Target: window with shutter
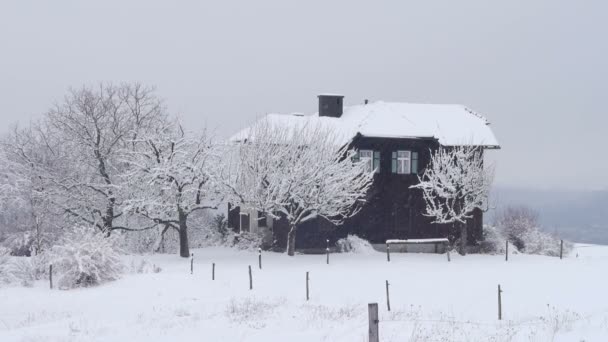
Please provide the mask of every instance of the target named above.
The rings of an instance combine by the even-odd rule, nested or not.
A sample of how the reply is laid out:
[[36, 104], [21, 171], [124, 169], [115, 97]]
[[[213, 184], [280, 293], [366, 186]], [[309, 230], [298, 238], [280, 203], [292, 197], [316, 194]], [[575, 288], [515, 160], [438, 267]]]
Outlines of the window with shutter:
[[375, 173], [379, 173], [380, 171], [380, 152], [378, 151], [374, 151], [373, 154], [374, 159], [373, 160], [373, 167], [375, 171]]
[[397, 152], [392, 152], [391, 163], [391, 172], [393, 173], [397, 173]]
[[414, 174], [418, 174], [418, 152], [411, 152], [411, 173]]
[[264, 212], [258, 211], [258, 219], [257, 217], [258, 223], [258, 227], [266, 227], [267, 225], [267, 220], [266, 216]]
[[409, 151], [397, 151], [397, 173], [400, 174], [409, 174], [411, 171], [411, 152]]
[[359, 159], [366, 164], [366, 171], [369, 172], [373, 170], [373, 151], [371, 150], [360, 150], [359, 153]]

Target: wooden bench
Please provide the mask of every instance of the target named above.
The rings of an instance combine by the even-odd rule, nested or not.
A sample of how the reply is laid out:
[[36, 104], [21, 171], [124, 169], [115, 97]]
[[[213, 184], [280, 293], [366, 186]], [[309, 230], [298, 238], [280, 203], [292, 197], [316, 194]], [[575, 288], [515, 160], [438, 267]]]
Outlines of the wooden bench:
[[407, 252], [407, 245], [412, 244], [416, 245], [425, 244], [434, 244], [435, 253], [438, 253], [438, 246], [443, 245], [446, 251], [450, 241], [446, 238], [432, 238], [430, 239], [404, 239], [406, 240], [394, 239], [386, 240], [387, 248], [391, 245], [403, 245], [405, 248], [405, 252]]

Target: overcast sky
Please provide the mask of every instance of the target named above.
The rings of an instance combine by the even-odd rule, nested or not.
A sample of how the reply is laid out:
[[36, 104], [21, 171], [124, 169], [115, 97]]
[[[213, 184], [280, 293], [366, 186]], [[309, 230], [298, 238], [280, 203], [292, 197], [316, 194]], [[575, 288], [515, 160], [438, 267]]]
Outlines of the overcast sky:
[[149, 0], [59, 1], [3, 0], [0, 5], [0, 132], [5, 132], [11, 123], [40, 117], [54, 101], [60, 100], [68, 87], [105, 81], [138, 81], [155, 86], [173, 113], [178, 113], [191, 128], [207, 126], [216, 129], [219, 136], [226, 136], [266, 112], [315, 112], [318, 92], [344, 93], [346, 105], [371, 100], [463, 104], [488, 117], [503, 149], [491, 153], [497, 164], [496, 184], [502, 185], [547, 188], [608, 189], [607, 113], [606, 106], [608, 71], [608, 1], [365, 1], [213, 1], [153, 1]]

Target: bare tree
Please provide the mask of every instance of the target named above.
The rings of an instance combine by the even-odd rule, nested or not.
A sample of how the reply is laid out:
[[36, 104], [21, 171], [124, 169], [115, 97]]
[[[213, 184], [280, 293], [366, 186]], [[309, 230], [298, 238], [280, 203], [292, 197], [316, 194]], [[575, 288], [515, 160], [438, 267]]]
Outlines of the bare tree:
[[125, 160], [131, 167], [131, 172], [124, 175], [130, 194], [127, 206], [131, 212], [138, 214], [152, 221], [153, 225], [162, 225], [161, 237], [169, 229], [174, 229], [178, 232], [180, 244], [180, 256], [189, 258], [188, 225], [188, 216], [197, 211], [207, 209], [215, 209], [222, 198], [222, 189], [215, 178], [216, 171], [219, 167], [220, 159], [214, 150], [214, 146], [210, 138], [204, 133], [200, 135], [187, 134], [179, 123], [171, 123], [153, 133], [144, 135], [133, 141], [133, 148], [125, 150]]
[[333, 131], [320, 125], [308, 124], [297, 127], [273, 124], [263, 121], [253, 126], [239, 144], [237, 180], [232, 187], [237, 201], [243, 206], [262, 211], [274, 218], [285, 217], [289, 223], [287, 254], [293, 256], [295, 252], [296, 231], [301, 224], [314, 218], [321, 217], [335, 224], [341, 224], [344, 220], [356, 214], [365, 198], [373, 179], [373, 172], [366, 170], [364, 163], [353, 161], [354, 151], [350, 151], [347, 145], [341, 144]]
[[484, 167], [483, 154], [483, 148], [474, 146], [459, 146], [447, 148], [442, 147], [431, 155], [431, 161], [421, 177], [419, 175], [419, 183], [411, 187], [421, 189], [426, 203], [426, 210], [425, 215], [434, 218], [433, 223], [446, 224], [453, 223], [460, 227], [460, 245], [459, 252], [464, 255], [466, 251], [466, 246], [468, 237], [466, 220], [472, 218], [473, 211], [477, 208], [483, 210], [487, 210], [488, 197], [494, 173], [493, 167]]
[[37, 135], [31, 132], [38, 128], [34, 125], [24, 129], [14, 128], [12, 132], [2, 139], [0, 143], [0, 207], [2, 211], [0, 224], [2, 229], [14, 233], [29, 234], [28, 250], [24, 252], [29, 254], [32, 250], [35, 254], [42, 250], [49, 241], [52, 230], [57, 227], [57, 223], [61, 219], [50, 208], [50, 203], [44, 194], [45, 186], [44, 179], [38, 175], [53, 165], [54, 160], [48, 157], [47, 148], [36, 139]]
[[[48, 112], [45, 118], [28, 129], [17, 132], [10, 143], [13, 154], [19, 163], [30, 168], [43, 185], [40, 189], [44, 195], [56, 208], [76, 221], [94, 226], [109, 235], [114, 229], [138, 230], [116, 223], [117, 219], [123, 218], [123, 189], [120, 175], [125, 171], [127, 166], [119, 157], [119, 151], [129, 147], [130, 142], [157, 126], [165, 124], [166, 116], [162, 103], [154, 94], [152, 89], [136, 84], [126, 84], [118, 86], [101, 84], [97, 87], [85, 87], [70, 91], [64, 100]], [[36, 148], [29, 147], [34, 144]]]

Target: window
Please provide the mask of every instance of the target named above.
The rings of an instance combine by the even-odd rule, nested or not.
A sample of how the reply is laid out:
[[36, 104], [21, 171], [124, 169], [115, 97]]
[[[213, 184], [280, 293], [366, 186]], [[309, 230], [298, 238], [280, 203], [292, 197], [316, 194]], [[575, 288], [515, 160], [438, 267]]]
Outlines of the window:
[[359, 153], [359, 158], [366, 166], [366, 171], [370, 172], [369, 171], [373, 170], [373, 151], [371, 150], [360, 150]]
[[392, 152], [392, 173], [403, 174], [418, 174], [418, 153], [404, 150]]
[[258, 211], [258, 219], [257, 217], [258, 223], [258, 227], [266, 227], [267, 225], [267, 218], [264, 212]]
[[370, 171], [374, 170], [375, 173], [379, 173], [380, 169], [380, 152], [371, 150], [360, 150], [358, 153], [358, 160], [363, 161], [366, 165], [366, 171]]
[[240, 232], [249, 232], [250, 230], [250, 215], [247, 213], [240, 212]]

